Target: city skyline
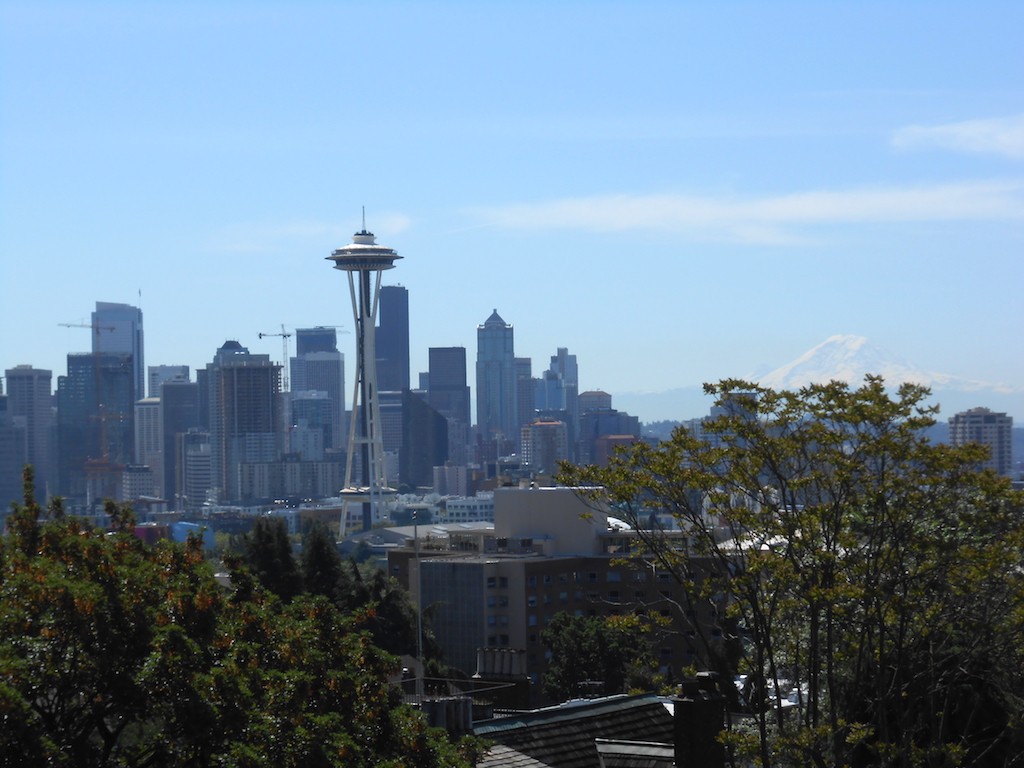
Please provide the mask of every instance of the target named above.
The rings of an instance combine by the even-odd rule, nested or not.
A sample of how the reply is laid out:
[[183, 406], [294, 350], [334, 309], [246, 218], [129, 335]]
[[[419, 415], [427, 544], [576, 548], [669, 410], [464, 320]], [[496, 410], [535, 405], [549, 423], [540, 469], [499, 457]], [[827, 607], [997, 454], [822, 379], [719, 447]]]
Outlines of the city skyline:
[[[1018, 49], [1024, 9], [1012, 3], [871, 5], [586, 5], [326, 4], [108, 5], [0, 2], [0, 282], [6, 289], [0, 331], [0, 366], [28, 365], [65, 375], [68, 353], [90, 350], [89, 332], [58, 325], [88, 322], [97, 301], [140, 306], [145, 317], [146, 364], [204, 366], [227, 339], [280, 362], [280, 339], [257, 334], [343, 324], [338, 349], [354, 359], [349, 298], [325, 259], [362, 225], [406, 257], [389, 282], [409, 289], [411, 375], [427, 370], [430, 347], [475, 347], [474, 332], [495, 307], [516, 330], [516, 356], [532, 358], [536, 374], [559, 346], [580, 359], [580, 388], [624, 394], [667, 390], [777, 368], [835, 334], [858, 334], [927, 370], [1018, 388], [1024, 385], [1024, 362], [1017, 353], [1024, 280], [1024, 60]], [[703, 414], [636, 412], [645, 421]]]

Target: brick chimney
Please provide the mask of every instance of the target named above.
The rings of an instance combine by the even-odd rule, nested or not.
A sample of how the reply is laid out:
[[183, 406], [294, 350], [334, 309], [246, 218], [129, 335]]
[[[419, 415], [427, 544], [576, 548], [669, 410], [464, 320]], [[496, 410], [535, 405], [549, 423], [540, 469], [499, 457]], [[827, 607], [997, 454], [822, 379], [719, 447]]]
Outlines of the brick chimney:
[[675, 768], [725, 768], [725, 748], [718, 740], [718, 736], [725, 726], [725, 698], [719, 691], [717, 674], [704, 671], [682, 683], [682, 696], [674, 699]]

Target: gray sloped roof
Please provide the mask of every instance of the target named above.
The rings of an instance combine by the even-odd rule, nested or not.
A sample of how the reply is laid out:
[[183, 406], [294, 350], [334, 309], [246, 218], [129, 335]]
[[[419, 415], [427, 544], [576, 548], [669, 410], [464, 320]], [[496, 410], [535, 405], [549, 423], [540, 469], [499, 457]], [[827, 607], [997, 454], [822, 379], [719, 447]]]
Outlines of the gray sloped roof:
[[[495, 748], [505, 747], [551, 768], [600, 768], [600, 759], [596, 744], [596, 739], [671, 744], [674, 738], [672, 715], [656, 695], [620, 696], [573, 703], [475, 724], [474, 734], [495, 743]], [[493, 763], [489, 765], [535, 765], [530, 763]]]

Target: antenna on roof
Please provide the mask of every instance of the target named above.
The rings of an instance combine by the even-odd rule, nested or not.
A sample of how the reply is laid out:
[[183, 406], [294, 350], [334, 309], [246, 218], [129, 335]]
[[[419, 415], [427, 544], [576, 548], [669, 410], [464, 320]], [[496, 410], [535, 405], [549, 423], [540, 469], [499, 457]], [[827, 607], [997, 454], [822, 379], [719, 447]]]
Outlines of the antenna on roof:
[[366, 205], [362, 206], [362, 231], [364, 232], [366, 231], [365, 216], [365, 206]]

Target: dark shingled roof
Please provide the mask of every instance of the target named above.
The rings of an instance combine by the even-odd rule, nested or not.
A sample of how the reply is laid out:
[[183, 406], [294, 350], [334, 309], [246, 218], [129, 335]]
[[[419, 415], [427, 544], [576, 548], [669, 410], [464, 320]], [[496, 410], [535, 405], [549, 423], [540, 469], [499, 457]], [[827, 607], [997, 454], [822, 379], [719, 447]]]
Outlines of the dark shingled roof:
[[[574, 702], [555, 707], [477, 723], [474, 728], [474, 734], [497, 744], [495, 750], [503, 746], [552, 768], [599, 768], [600, 760], [596, 744], [596, 739], [672, 744], [674, 739], [673, 718], [661, 699], [652, 695], [618, 696], [588, 701]], [[490, 757], [499, 758], [493, 753], [480, 766], [514, 765], [533, 766], [537, 763], [514, 762], [511, 754], [504, 751], [505, 762], [491, 762]]]

